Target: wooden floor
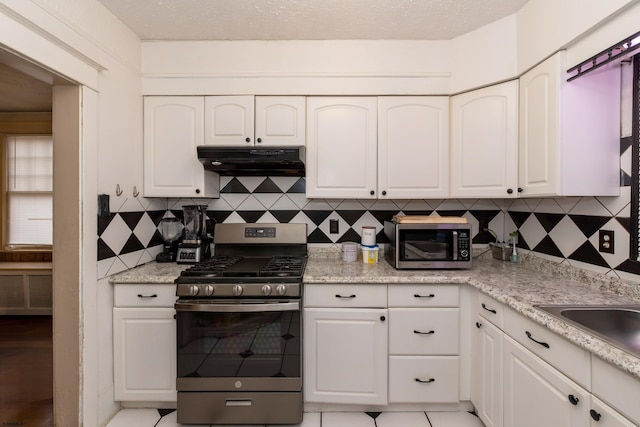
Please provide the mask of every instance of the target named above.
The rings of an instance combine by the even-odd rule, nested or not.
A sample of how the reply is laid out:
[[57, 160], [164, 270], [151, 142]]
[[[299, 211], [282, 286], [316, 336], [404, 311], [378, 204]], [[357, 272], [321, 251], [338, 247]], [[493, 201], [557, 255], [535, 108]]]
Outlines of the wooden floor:
[[51, 316], [0, 316], [0, 426], [39, 427], [51, 427], [53, 423], [52, 322]]

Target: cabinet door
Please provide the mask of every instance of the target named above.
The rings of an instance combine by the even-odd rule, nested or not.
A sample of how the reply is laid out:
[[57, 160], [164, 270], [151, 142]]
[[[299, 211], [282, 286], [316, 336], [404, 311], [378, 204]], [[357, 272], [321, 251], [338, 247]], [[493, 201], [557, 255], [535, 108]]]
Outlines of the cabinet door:
[[255, 99], [255, 141], [256, 145], [278, 146], [305, 146], [305, 97], [301, 96], [293, 96], [289, 97], [281, 96], [257, 96]]
[[209, 96], [205, 98], [205, 111], [204, 118], [205, 122], [204, 139], [204, 144], [209, 145], [232, 146], [246, 146], [254, 144], [254, 96]]
[[304, 310], [304, 330], [305, 334], [304, 347], [304, 396], [306, 401], [315, 402], [353, 404], [372, 404], [383, 405], [387, 403], [387, 346], [387, 309], [337, 309], [309, 308]]
[[378, 97], [378, 198], [388, 198], [401, 199], [449, 197], [449, 97]]
[[198, 160], [196, 146], [203, 144], [203, 121], [204, 101], [202, 97], [144, 97], [144, 197], [217, 197], [216, 175], [205, 171]]
[[472, 401], [480, 418], [486, 427], [503, 427], [503, 421], [503, 337], [503, 333], [498, 328], [482, 317], [478, 317], [476, 325], [476, 334], [473, 338], [473, 342], [475, 359], [472, 371]]
[[590, 427], [632, 427], [638, 425], [633, 423], [606, 404], [600, 400], [593, 396], [592, 395], [591, 406], [589, 411], [590, 415]]
[[114, 336], [114, 397], [116, 401], [154, 401], [173, 402], [177, 400], [176, 387], [176, 326], [174, 316], [175, 310], [171, 308], [113, 308]]
[[560, 190], [559, 175], [559, 161], [560, 125], [559, 121], [560, 107], [561, 83], [563, 57], [562, 53], [558, 53], [520, 77], [519, 85], [519, 184], [522, 189], [522, 196], [538, 196], [559, 194]]
[[451, 197], [517, 197], [518, 135], [517, 119], [518, 115], [518, 81], [512, 81], [455, 96], [451, 99]]
[[508, 426], [527, 427], [547, 426], [552, 427], [576, 427], [589, 425], [589, 403], [590, 395], [582, 388], [516, 342], [505, 336], [504, 341], [504, 425]]
[[377, 197], [377, 99], [373, 97], [307, 97], [306, 178], [306, 195], [310, 198], [358, 198], [365, 199]]

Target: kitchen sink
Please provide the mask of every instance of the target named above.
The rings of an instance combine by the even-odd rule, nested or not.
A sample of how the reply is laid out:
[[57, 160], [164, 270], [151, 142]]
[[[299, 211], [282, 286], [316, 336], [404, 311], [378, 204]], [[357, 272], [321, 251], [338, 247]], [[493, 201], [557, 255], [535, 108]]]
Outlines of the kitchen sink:
[[583, 330], [599, 337], [610, 344], [616, 347], [640, 357], [640, 305], [535, 305], [540, 309]]

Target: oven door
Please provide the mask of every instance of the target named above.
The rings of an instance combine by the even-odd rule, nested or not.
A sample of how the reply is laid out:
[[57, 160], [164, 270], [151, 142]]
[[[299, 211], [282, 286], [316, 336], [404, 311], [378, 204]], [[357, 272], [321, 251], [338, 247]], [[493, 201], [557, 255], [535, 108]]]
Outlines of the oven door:
[[300, 391], [302, 386], [301, 375], [302, 358], [301, 353], [301, 319], [300, 300], [178, 300], [175, 305], [177, 315], [177, 391]]

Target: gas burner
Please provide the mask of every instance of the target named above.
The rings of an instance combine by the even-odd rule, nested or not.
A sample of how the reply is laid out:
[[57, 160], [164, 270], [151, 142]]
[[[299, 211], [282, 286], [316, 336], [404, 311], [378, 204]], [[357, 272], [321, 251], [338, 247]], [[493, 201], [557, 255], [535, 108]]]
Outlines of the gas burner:
[[181, 276], [215, 277], [244, 258], [240, 256], [216, 256], [196, 264], [181, 273]]
[[259, 273], [260, 276], [268, 276], [283, 277], [301, 275], [305, 262], [305, 258], [301, 257], [287, 256], [275, 256], [270, 258], [268, 262], [262, 267]]

